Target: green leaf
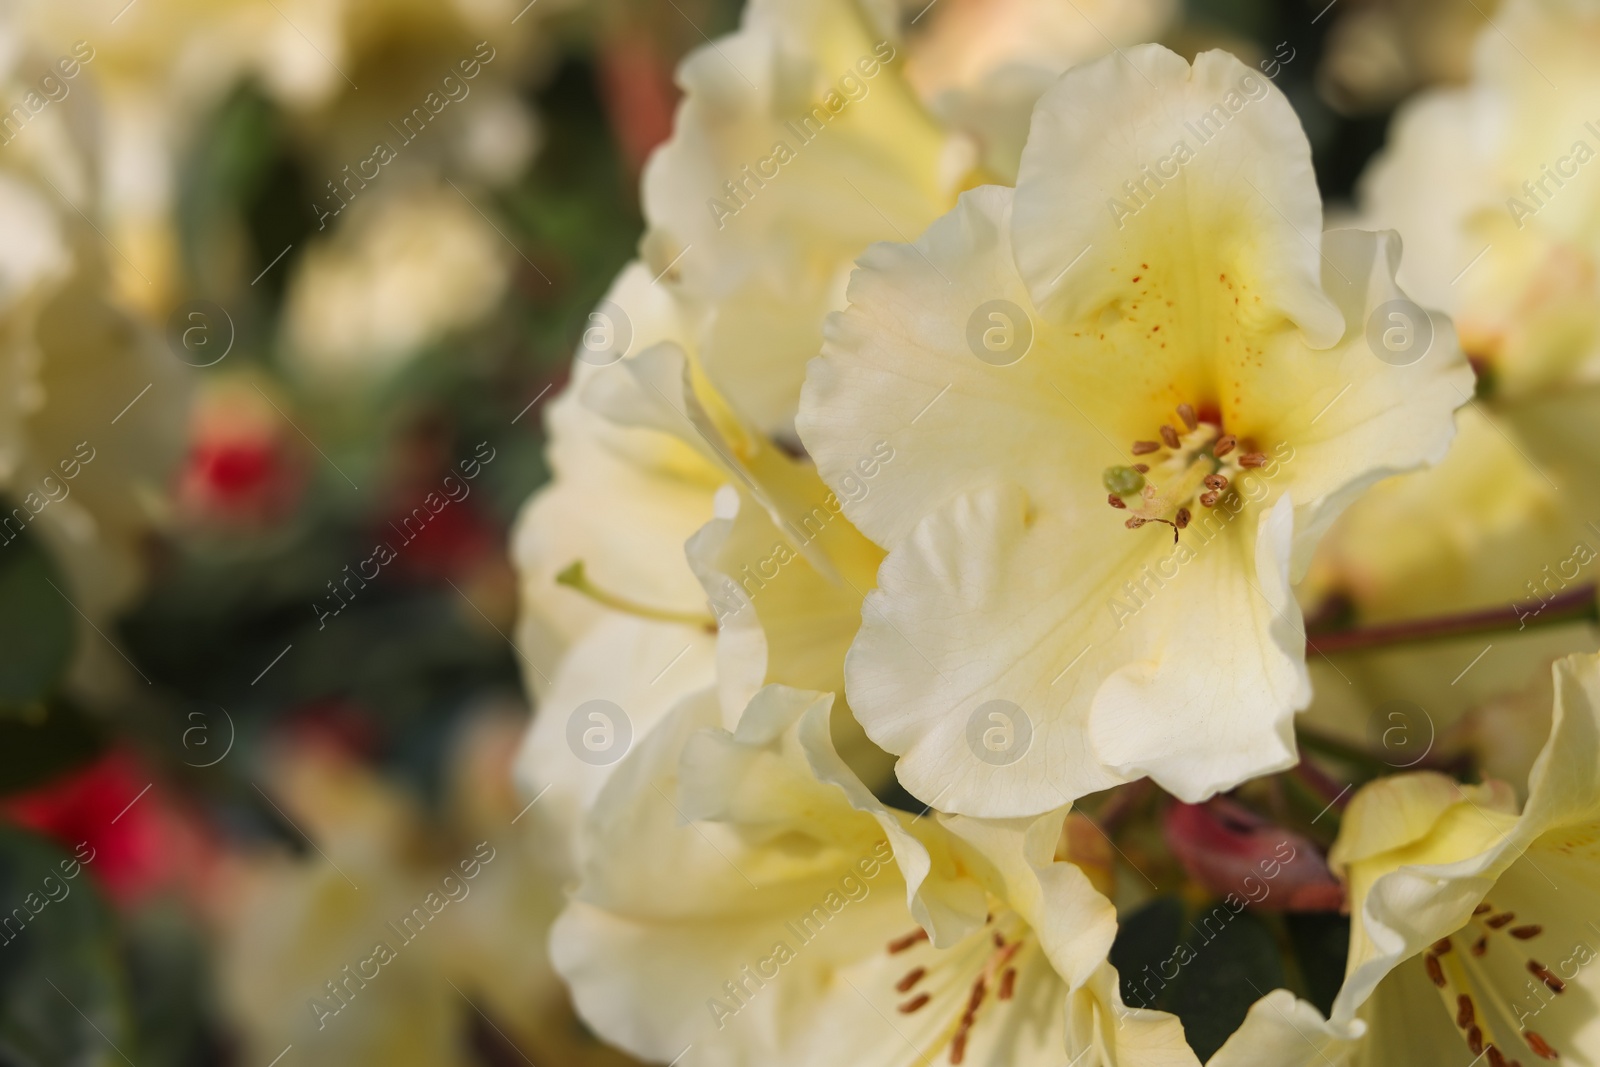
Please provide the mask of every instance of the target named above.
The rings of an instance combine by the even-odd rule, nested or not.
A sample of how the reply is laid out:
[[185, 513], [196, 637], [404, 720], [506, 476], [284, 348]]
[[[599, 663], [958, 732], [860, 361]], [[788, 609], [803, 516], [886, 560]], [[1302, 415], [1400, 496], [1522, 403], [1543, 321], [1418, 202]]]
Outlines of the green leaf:
[[1343, 982], [1347, 960], [1350, 929], [1350, 917], [1328, 912], [1312, 913], [1291, 913], [1285, 916], [1285, 923], [1300, 971], [1307, 999], [1327, 1015]]
[[0, 544], [0, 709], [24, 708], [42, 701], [64, 674], [72, 655], [75, 633], [73, 611], [65, 595], [65, 582], [37, 541], [25, 530], [18, 538]]
[[1173, 957], [1183, 936], [1184, 905], [1177, 897], [1163, 896], [1151, 901], [1120, 922], [1117, 934], [1109, 955], [1110, 962], [1118, 969], [1123, 1000], [1130, 1007], [1162, 1008], [1166, 1000], [1168, 980], [1162, 977], [1161, 966]]
[[57, 1067], [66, 1063], [105, 1067], [139, 1061], [129, 1028], [125, 981], [120, 968], [113, 916], [96, 891], [87, 870], [53, 844], [16, 828], [0, 826], [0, 910], [0, 944], [0, 1062], [27, 1067]]
[[1264, 921], [1249, 911], [1236, 912], [1220, 901], [1190, 921], [1190, 935], [1167, 1002], [1167, 1008], [1181, 1019], [1189, 1045], [1204, 1063], [1242, 1023], [1251, 1005], [1267, 993], [1286, 984], [1283, 965], [1276, 939]]

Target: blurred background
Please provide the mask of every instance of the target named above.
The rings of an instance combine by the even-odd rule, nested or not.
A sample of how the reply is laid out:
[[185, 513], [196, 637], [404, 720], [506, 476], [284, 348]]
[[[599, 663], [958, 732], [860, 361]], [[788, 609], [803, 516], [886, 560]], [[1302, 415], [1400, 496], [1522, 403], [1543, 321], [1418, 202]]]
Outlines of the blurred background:
[[[622, 1064], [573, 1017], [543, 951], [562, 885], [508, 770], [527, 721], [507, 531], [543, 478], [541, 406], [559, 391], [587, 313], [634, 254], [643, 226], [636, 190], [648, 154], [672, 132], [677, 61], [738, 24], [734, 0], [19, 0], [0, 6], [0, 795], [0, 1065]], [[1150, 6], [1161, 41], [1186, 54], [1222, 46], [1261, 68], [1290, 96], [1307, 128], [1324, 194], [1337, 209], [1384, 138], [1395, 106], [1421, 89], [1461, 81], [1490, 0], [1196, 0]], [[920, 0], [905, 7], [908, 41], [975, 33], [1021, 0]], [[440, 921], [411, 939], [384, 932], [422, 901]], [[401, 944], [379, 983], [359, 976], [380, 938]], [[310, 996], [342, 1014], [324, 1030]]]

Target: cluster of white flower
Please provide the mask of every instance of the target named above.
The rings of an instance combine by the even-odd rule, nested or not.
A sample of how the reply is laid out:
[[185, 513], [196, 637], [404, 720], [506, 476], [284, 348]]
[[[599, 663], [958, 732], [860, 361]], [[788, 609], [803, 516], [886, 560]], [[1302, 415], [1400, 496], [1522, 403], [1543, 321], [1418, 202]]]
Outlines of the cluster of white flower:
[[[1539, 583], [1600, 511], [1593, 391], [1600, 358], [1600, 184], [1571, 167], [1550, 183], [1539, 166], [1585, 140], [1600, 109], [1600, 7], [1554, 0], [1512, 0], [1481, 40], [1475, 84], [1411, 104], [1367, 184], [1359, 228], [1326, 230], [1306, 133], [1280, 89], [1229, 53], [1183, 58], [1153, 43], [1158, 6], [1118, 4], [1116, 37], [1056, 34], [1054, 5], [1011, 0], [974, 35], [957, 0], [947, 28], [904, 37], [897, 10], [864, 0], [750, 0], [740, 28], [686, 60], [675, 132], [646, 169], [644, 254], [617, 279], [547, 421], [552, 482], [525, 509], [515, 538], [524, 607], [518, 638], [540, 708], [518, 761], [523, 786], [564, 843], [571, 889], [550, 950], [583, 1018], [605, 1039], [644, 1059], [695, 1065], [1261, 1065], [1600, 1062], [1592, 889], [1600, 874], [1600, 669], [1594, 629], [1579, 623], [1477, 650], [1464, 636], [1522, 624], [1595, 617], [1593, 586]], [[1351, 931], [1343, 988], [1320, 1009], [1290, 988], [1266, 989], [1221, 1047], [1196, 1051], [1177, 1016], [1144, 1004], [1110, 960], [1120, 923], [1156, 883], [1129, 854], [1153, 861], [1164, 887], [1228, 897], [1219, 924], [1244, 908], [1346, 911]], [[1388, 761], [1394, 730], [1419, 726], [1383, 701], [1415, 697], [1437, 747]], [[818, 131], [737, 198], [740, 177], [816, 113]], [[1150, 968], [1152, 993], [1206, 950], [1184, 949]], [[839, 77], [875, 54], [871, 91], [840, 97]], [[1513, 779], [1466, 784], [1450, 771], [1470, 764]], [[1142, 819], [1165, 829], [1143, 840], [1117, 833]]]

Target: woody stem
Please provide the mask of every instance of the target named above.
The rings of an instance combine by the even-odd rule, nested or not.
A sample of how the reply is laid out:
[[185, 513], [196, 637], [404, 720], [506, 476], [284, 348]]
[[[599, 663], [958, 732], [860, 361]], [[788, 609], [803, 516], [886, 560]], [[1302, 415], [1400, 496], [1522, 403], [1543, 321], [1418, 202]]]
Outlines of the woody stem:
[[1307, 653], [1328, 654], [1440, 640], [1477, 634], [1525, 630], [1577, 622], [1600, 623], [1596, 584], [1587, 584], [1564, 592], [1544, 601], [1536, 600], [1459, 614], [1395, 622], [1365, 627], [1307, 632]]

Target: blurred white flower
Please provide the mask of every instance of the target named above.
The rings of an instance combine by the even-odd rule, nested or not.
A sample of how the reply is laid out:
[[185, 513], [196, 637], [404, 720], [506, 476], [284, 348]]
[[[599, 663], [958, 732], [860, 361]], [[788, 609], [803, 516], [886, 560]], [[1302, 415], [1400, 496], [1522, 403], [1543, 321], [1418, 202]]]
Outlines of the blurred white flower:
[[350, 218], [326, 241], [308, 249], [290, 285], [286, 318], [288, 352], [293, 365], [307, 377], [325, 384], [370, 381], [393, 371], [431, 345], [476, 322], [501, 301], [509, 279], [508, 249], [493, 227], [453, 190], [441, 189], [390, 195], [376, 193], [373, 200], [354, 202]]

